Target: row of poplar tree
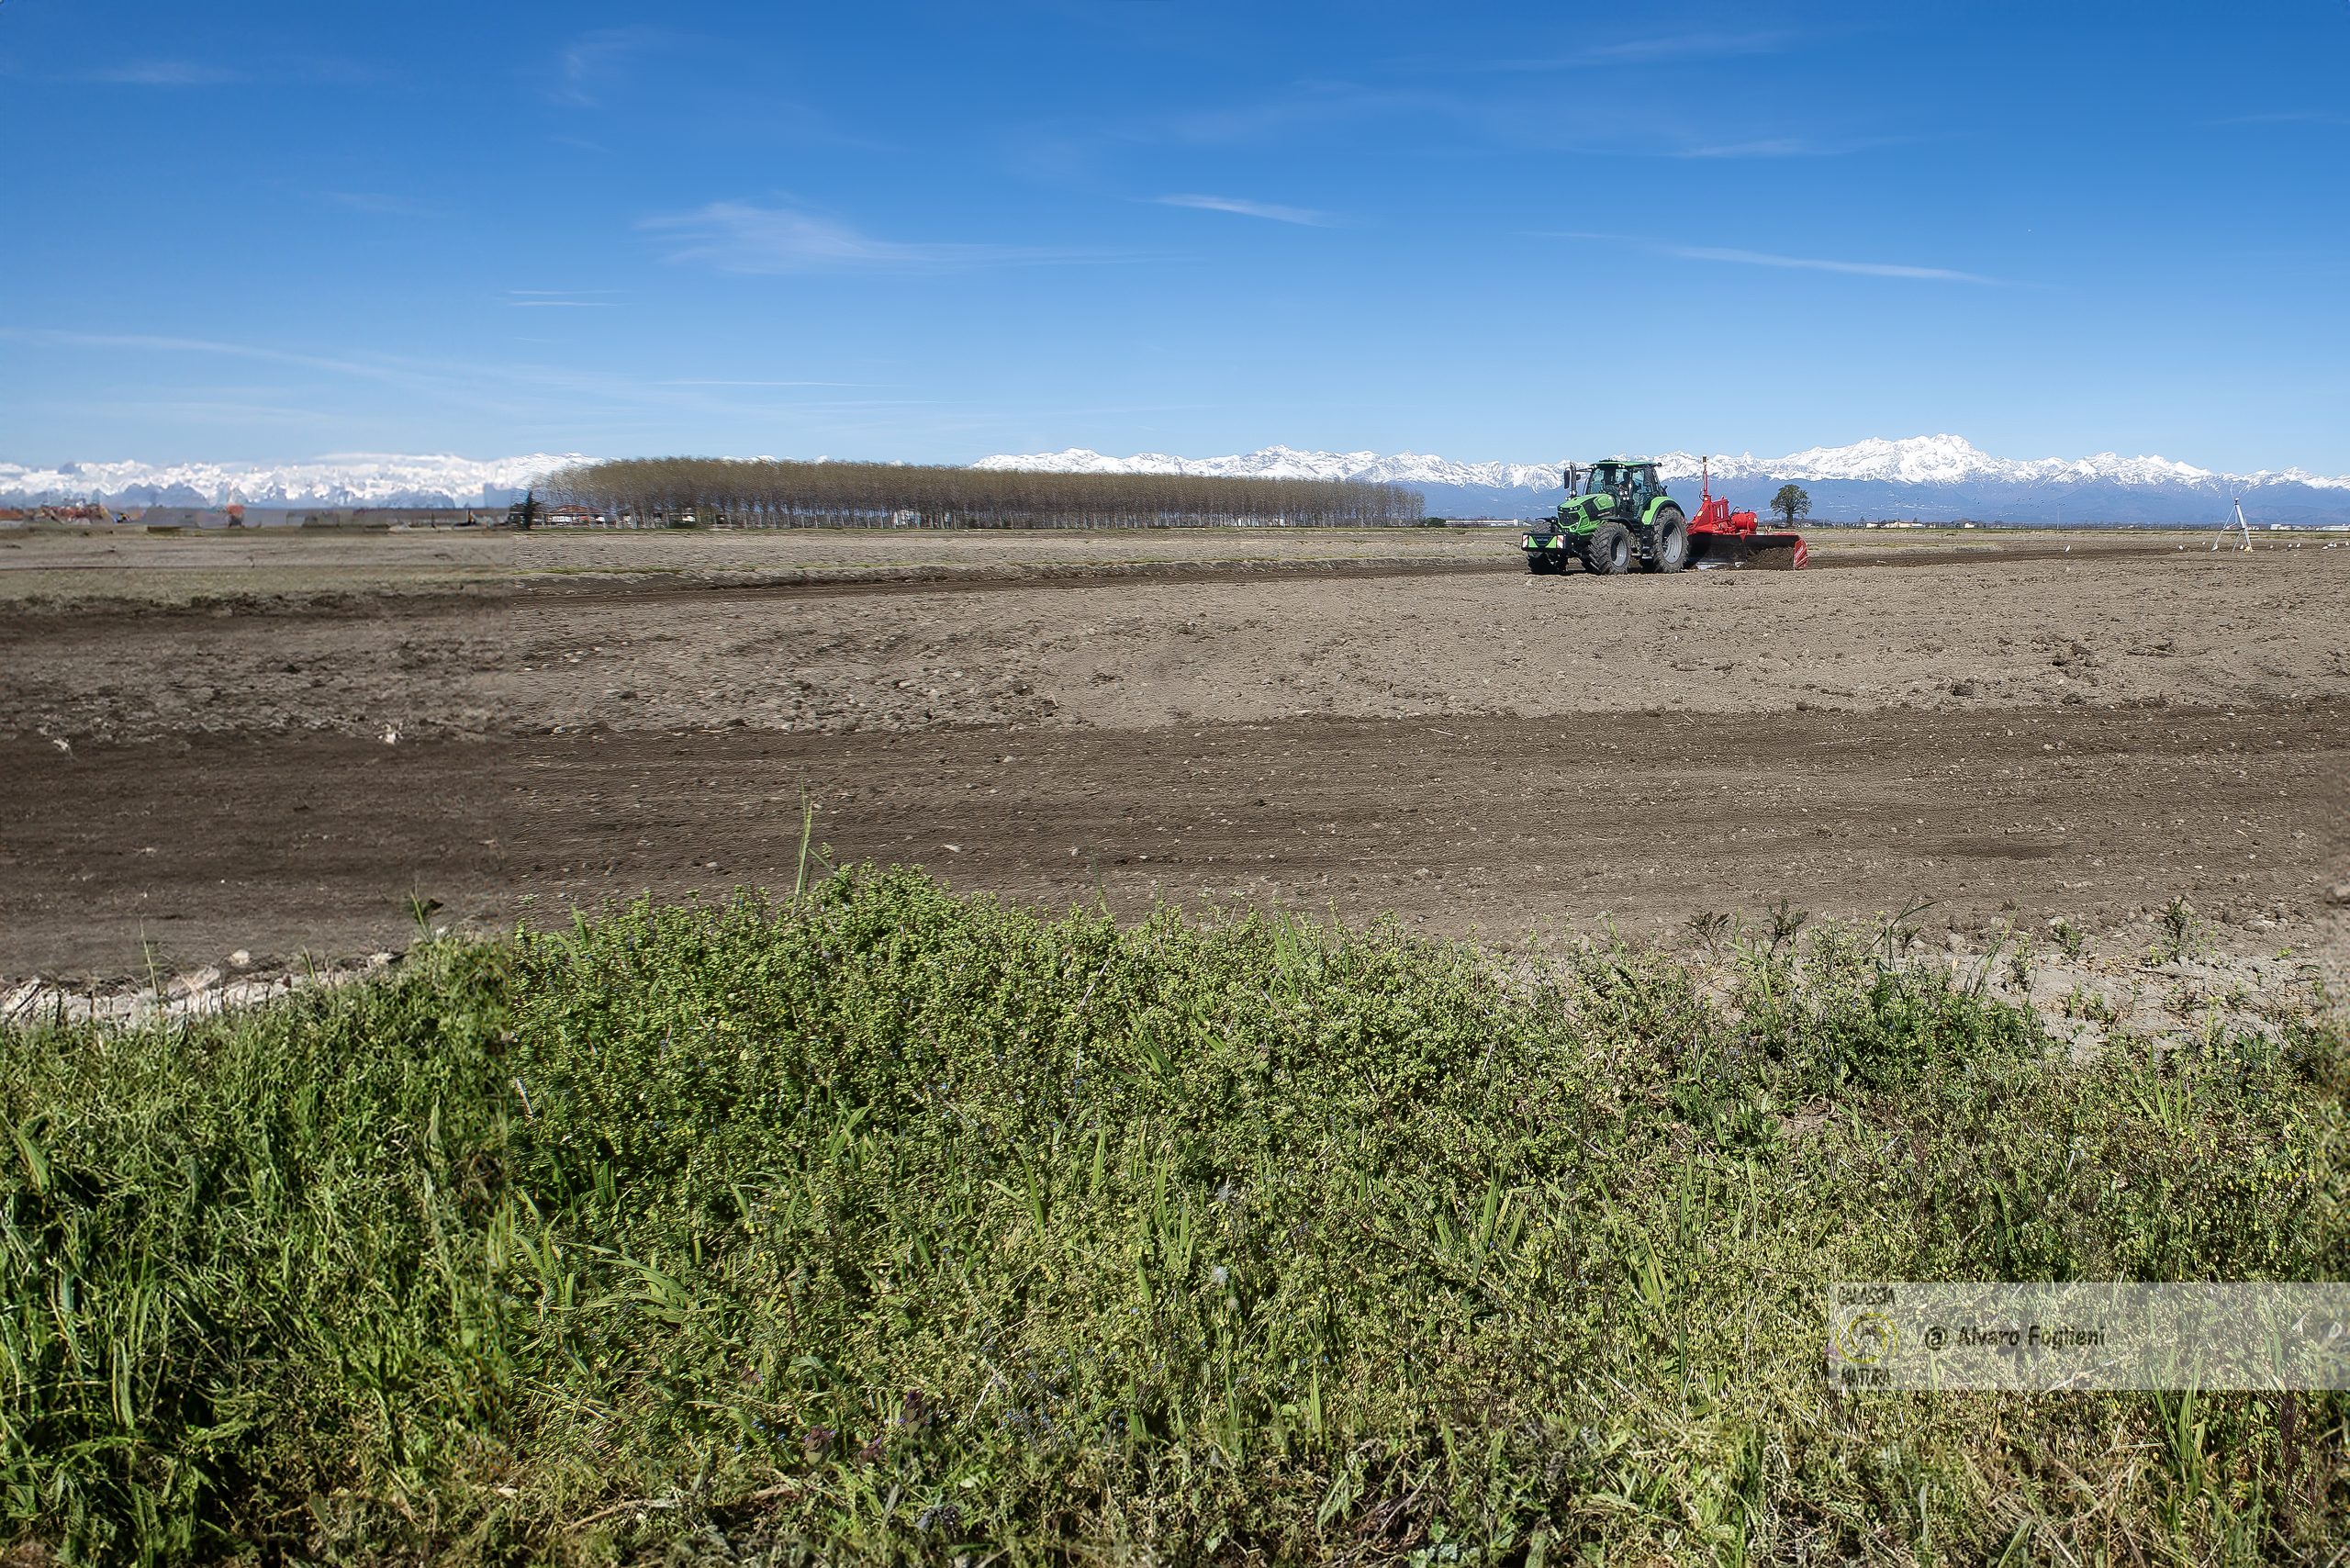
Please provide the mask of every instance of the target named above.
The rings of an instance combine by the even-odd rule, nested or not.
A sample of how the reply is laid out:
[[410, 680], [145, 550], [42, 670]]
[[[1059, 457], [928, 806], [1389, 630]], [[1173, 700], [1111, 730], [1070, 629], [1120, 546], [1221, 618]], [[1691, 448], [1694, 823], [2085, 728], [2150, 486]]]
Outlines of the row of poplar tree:
[[901, 521], [921, 526], [981, 528], [1256, 525], [1391, 526], [1422, 521], [1425, 501], [1419, 491], [1376, 482], [1134, 474], [1081, 474], [878, 464], [677, 457], [597, 462], [559, 470], [538, 487], [543, 499], [641, 523], [723, 523], [750, 527], [879, 526]]

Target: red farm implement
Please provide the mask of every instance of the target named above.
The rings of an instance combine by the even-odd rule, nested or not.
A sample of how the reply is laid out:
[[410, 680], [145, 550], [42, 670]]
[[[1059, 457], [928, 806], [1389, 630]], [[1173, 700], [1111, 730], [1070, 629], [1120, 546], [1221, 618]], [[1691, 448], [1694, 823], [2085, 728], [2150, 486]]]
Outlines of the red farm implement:
[[1710, 490], [1709, 465], [1701, 465], [1702, 505], [1688, 525], [1689, 562], [1693, 567], [1738, 566], [1765, 569], [1796, 569], [1807, 565], [1807, 547], [1800, 533], [1758, 530], [1758, 514], [1751, 510], [1732, 511], [1726, 498], [1714, 497]]

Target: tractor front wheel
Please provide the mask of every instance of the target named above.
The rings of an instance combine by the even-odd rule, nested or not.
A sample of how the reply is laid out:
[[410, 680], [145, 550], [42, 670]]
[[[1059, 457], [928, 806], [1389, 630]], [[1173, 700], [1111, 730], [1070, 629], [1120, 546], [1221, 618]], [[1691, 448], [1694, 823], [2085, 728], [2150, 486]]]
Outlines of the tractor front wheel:
[[1583, 560], [1588, 571], [1598, 576], [1620, 575], [1628, 570], [1632, 557], [1631, 540], [1628, 530], [1618, 523], [1605, 523], [1596, 528], [1585, 540], [1583, 551]]
[[1667, 507], [1660, 510], [1651, 532], [1652, 551], [1645, 565], [1647, 570], [1657, 573], [1671, 573], [1680, 571], [1686, 563], [1688, 554], [1688, 536], [1685, 517], [1677, 508]]

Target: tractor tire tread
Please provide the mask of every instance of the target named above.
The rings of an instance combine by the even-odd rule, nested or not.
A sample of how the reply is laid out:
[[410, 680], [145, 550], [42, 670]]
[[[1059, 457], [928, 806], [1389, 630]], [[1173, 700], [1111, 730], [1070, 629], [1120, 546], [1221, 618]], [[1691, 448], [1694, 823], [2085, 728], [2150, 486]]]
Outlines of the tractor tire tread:
[[1631, 535], [1621, 523], [1602, 523], [1583, 541], [1583, 558], [1587, 570], [1597, 577], [1617, 575], [1629, 569], [1633, 555]]
[[1643, 562], [1644, 570], [1662, 574], [1678, 572], [1687, 564], [1689, 544], [1686, 516], [1677, 506], [1668, 505], [1660, 509], [1651, 528], [1651, 551]]

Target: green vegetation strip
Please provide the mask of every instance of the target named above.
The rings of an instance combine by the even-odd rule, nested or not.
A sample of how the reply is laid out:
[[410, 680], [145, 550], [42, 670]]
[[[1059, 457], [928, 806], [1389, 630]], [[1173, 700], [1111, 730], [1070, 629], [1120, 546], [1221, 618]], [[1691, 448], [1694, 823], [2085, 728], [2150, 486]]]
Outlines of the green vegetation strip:
[[1603, 946], [1529, 980], [1479, 951], [1272, 917], [1054, 920], [956, 896], [912, 873], [865, 871], [778, 906], [639, 908], [559, 936], [421, 947], [393, 978], [180, 1027], [9, 1033], [2, 1039], [0, 1478], [17, 1562], [86, 1561], [1382, 1560], [1439, 1562], [1947, 1560], [2195, 1562], [2314, 1553], [2349, 1500], [2344, 1397], [1835, 1394], [1825, 1384], [1823, 1287], [1833, 1279], [2340, 1278], [2345, 1259], [2345, 1036], [2332, 1018], [2156, 1058], [2126, 1045], [2076, 1064], [2019, 1013], [1841, 929], [1725, 940], [1719, 966]]

